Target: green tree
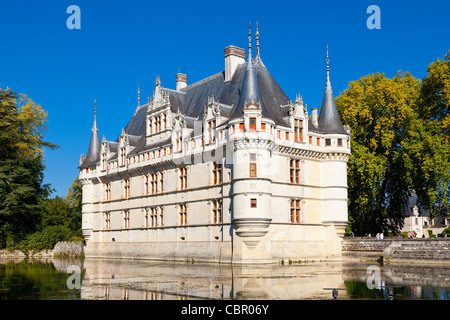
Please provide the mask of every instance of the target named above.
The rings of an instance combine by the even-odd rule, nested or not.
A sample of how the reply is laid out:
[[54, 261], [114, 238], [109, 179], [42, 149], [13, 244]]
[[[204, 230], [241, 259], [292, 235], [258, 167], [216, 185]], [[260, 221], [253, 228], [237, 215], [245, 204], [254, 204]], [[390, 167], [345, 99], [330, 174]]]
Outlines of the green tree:
[[420, 92], [420, 97], [417, 109], [421, 118], [427, 119], [437, 123], [437, 127], [442, 131], [446, 143], [450, 145], [450, 50], [443, 58], [431, 63], [427, 69], [427, 76], [424, 77]]
[[0, 247], [15, 245], [40, 224], [40, 216], [43, 209], [40, 200], [50, 195], [50, 186], [43, 183], [43, 151], [44, 147], [54, 148], [58, 146], [42, 140], [46, 129], [46, 114], [43, 109], [25, 96], [13, 92], [9, 89], [4, 90], [0, 89]]
[[441, 141], [434, 131], [428, 128], [417, 112], [417, 104], [421, 87], [420, 81], [407, 72], [399, 73], [391, 79], [380, 73], [368, 75], [350, 83], [348, 88], [335, 100], [343, 122], [351, 127], [352, 155], [348, 163], [349, 207], [349, 221], [352, 231], [358, 234], [385, 232], [397, 232], [403, 225], [404, 209], [412, 188], [417, 190], [421, 203], [429, 207], [438, 200], [436, 190], [445, 188], [445, 170], [435, 169], [448, 167], [448, 152], [442, 146]]

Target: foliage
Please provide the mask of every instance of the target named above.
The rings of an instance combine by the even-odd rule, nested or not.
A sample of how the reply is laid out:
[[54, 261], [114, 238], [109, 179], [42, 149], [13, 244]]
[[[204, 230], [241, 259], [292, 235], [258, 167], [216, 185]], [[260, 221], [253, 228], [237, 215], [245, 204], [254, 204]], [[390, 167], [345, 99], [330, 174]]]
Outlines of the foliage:
[[50, 199], [51, 190], [49, 185], [43, 183], [43, 172], [45, 167], [43, 163], [44, 148], [58, 148], [54, 144], [44, 141], [44, 134], [46, 130], [47, 113], [38, 105], [24, 95], [17, 94], [8, 89], [0, 91], [0, 248], [20, 248], [23, 252], [50, 249], [60, 240], [82, 239], [81, 224], [81, 186], [76, 178], [65, 199], [58, 197]]
[[449, 237], [450, 235], [450, 227], [447, 227], [447, 228], [443, 230], [443, 235]]
[[450, 144], [450, 50], [444, 57], [430, 64], [427, 69], [427, 76], [424, 78], [420, 93], [419, 107], [418, 110], [421, 117], [430, 120], [435, 121], [444, 135], [447, 144]]
[[62, 225], [46, 226], [42, 231], [38, 231], [30, 235], [24, 240], [20, 244], [20, 249], [25, 253], [30, 251], [37, 252], [35, 251], [49, 250], [53, 249], [56, 243], [60, 241], [67, 241], [71, 239], [72, 235], [72, 231], [65, 226]]
[[399, 73], [391, 79], [379, 73], [368, 75], [350, 83], [348, 88], [335, 100], [343, 122], [351, 127], [352, 155], [348, 163], [349, 207], [349, 222], [352, 231], [358, 234], [385, 232], [397, 233], [403, 225], [404, 209], [412, 190], [416, 190], [420, 203], [434, 214], [439, 204], [448, 198], [449, 183], [450, 153], [438, 131], [430, 128], [431, 124], [425, 119], [420, 118], [418, 103], [421, 92], [421, 82], [407, 72]]
[[43, 209], [39, 199], [47, 197], [50, 193], [50, 187], [43, 183], [43, 147], [57, 148], [57, 146], [43, 140], [43, 134], [46, 130], [46, 113], [37, 105], [25, 96], [17, 94], [8, 89], [0, 90], [0, 247], [10, 247], [18, 243], [28, 234], [34, 231], [39, 224], [40, 214]]

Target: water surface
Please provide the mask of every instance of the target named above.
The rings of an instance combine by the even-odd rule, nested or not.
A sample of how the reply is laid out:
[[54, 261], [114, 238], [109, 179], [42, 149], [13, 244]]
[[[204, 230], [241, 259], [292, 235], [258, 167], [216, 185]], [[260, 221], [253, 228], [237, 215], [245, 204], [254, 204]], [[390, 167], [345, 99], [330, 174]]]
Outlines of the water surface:
[[[430, 266], [408, 265], [382, 266], [377, 264], [349, 262], [329, 262], [287, 263], [283, 265], [232, 266], [216, 264], [155, 262], [151, 261], [100, 259], [87, 258], [83, 260], [59, 259], [38, 259], [0, 260], [0, 300], [16, 300], [20, 299], [35, 300], [67, 299], [112, 300], [161, 300], [216, 299], [221, 300], [272, 299], [318, 300], [333, 299], [331, 288], [338, 288], [338, 299], [352, 300], [359, 299], [405, 299], [450, 300], [450, 266]], [[389, 286], [393, 291], [389, 297]]]

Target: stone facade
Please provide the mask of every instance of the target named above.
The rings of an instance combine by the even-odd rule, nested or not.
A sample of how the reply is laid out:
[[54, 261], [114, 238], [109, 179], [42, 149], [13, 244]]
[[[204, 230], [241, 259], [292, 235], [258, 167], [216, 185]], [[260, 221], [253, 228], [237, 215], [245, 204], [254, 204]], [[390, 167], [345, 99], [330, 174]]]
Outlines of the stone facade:
[[[299, 96], [293, 102], [288, 99], [267, 71], [259, 55], [252, 59], [250, 47], [248, 63], [241, 56], [245, 50], [235, 47], [227, 47], [225, 71], [188, 86], [177, 86], [177, 90], [163, 88], [158, 76], [152, 97], [146, 105], [138, 105], [132, 118], [117, 140], [113, 142], [104, 139], [99, 147], [90, 147], [98, 138], [92, 138], [87, 156], [80, 159], [80, 180], [83, 185], [83, 232], [87, 244], [85, 251], [86, 256], [125, 257], [152, 259], [183, 260], [190, 259], [231, 263], [267, 263], [283, 260], [323, 259], [341, 256], [341, 242], [347, 222], [347, 161], [350, 155], [350, 133], [339, 122], [340, 131], [322, 129], [316, 118], [310, 120], [306, 106]], [[325, 119], [324, 110], [335, 108], [327, 114], [337, 114], [329, 82], [329, 73], [327, 68], [327, 89], [321, 115]], [[95, 121], [92, 136], [99, 135]]]

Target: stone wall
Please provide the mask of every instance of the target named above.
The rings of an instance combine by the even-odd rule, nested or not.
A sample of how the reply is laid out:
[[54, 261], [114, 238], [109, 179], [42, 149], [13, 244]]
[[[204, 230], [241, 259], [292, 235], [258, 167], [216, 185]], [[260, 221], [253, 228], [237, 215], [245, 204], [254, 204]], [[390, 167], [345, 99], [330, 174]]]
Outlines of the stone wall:
[[79, 257], [83, 255], [83, 243], [81, 242], [65, 241], [61, 241], [56, 244], [53, 250], [53, 255], [68, 256], [77, 256]]
[[371, 260], [379, 260], [388, 263], [402, 262], [415, 263], [450, 263], [450, 238], [412, 239], [387, 239], [379, 240], [372, 238], [344, 238], [342, 245], [342, 253], [343, 257], [348, 259]]

